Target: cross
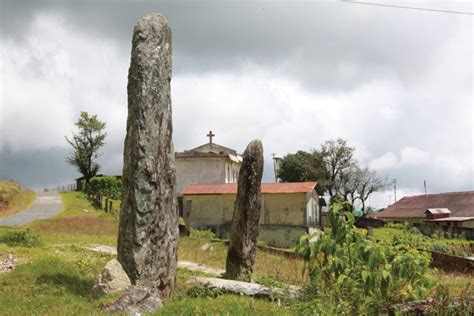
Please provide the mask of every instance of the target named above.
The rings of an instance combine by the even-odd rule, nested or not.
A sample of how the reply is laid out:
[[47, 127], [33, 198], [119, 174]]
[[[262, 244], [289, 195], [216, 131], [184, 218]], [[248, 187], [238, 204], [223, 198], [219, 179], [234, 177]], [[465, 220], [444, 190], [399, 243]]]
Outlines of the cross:
[[212, 138], [216, 135], [212, 133], [212, 130], [208, 132], [210, 133], [205, 136], [209, 137], [209, 143], [213, 144], [212, 143]]

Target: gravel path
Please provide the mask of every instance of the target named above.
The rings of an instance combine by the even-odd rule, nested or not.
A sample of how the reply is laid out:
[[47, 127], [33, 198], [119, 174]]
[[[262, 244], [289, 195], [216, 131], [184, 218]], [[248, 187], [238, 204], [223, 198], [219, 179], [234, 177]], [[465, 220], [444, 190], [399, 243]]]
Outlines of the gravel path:
[[59, 194], [54, 192], [39, 192], [36, 199], [30, 208], [24, 210], [10, 216], [2, 218], [0, 218], [0, 226], [17, 226], [26, 224], [37, 220], [46, 219], [51, 217], [61, 211], [62, 206], [62, 202]]

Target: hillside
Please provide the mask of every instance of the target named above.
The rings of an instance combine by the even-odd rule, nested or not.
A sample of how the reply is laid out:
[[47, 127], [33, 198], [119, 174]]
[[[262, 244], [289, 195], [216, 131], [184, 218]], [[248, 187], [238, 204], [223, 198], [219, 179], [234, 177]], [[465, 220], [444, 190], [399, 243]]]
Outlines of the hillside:
[[0, 217], [10, 215], [24, 209], [29, 207], [35, 199], [36, 195], [32, 190], [25, 189], [19, 184], [11, 180], [0, 180]]

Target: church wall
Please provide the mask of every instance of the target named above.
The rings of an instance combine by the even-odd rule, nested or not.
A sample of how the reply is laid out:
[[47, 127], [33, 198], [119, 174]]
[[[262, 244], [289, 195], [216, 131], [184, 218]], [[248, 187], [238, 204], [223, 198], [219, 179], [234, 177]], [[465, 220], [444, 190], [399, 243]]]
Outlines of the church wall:
[[193, 158], [182, 158], [176, 157], [176, 167], [177, 189], [178, 195], [188, 184], [199, 183], [214, 184], [225, 183], [225, 159], [221, 157], [203, 158], [191, 157]]

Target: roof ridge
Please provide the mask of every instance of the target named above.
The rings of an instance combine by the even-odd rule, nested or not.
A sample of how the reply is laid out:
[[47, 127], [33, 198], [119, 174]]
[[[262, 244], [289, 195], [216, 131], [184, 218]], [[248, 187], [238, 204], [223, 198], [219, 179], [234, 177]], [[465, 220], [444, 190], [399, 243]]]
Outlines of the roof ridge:
[[454, 191], [450, 192], [436, 193], [425, 194], [413, 195], [405, 196], [401, 199], [410, 198], [420, 197], [431, 196], [443, 195], [454, 194], [474, 194], [474, 190], [470, 190], [472, 191]]

